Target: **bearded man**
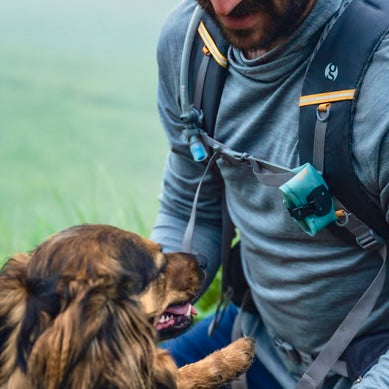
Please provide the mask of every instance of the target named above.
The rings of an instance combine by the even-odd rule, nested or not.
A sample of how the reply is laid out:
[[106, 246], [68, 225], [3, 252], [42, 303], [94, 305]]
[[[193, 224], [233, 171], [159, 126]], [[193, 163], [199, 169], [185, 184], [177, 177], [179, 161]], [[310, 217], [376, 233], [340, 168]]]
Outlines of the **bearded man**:
[[[159, 81], [158, 101], [161, 120], [170, 143], [170, 150], [166, 165], [160, 210], [151, 238], [160, 243], [165, 251], [179, 251], [198, 185], [207, 165], [194, 162], [187, 143], [183, 140], [180, 101], [180, 64], [187, 29], [197, 3], [217, 22], [230, 46], [227, 54], [228, 69], [214, 130], [214, 138], [234, 150], [254, 155], [259, 159], [292, 169], [301, 165], [298, 150], [299, 109], [298, 103], [307, 66], [323, 32], [340, 10], [344, 10], [350, 1], [341, 0], [184, 0], [169, 16], [161, 32], [158, 49]], [[193, 241], [194, 250], [208, 259], [208, 283], [213, 278], [220, 264], [222, 217], [222, 198], [224, 193], [232, 221], [240, 232], [243, 269], [258, 313], [242, 312], [240, 324], [242, 333], [255, 338], [257, 359], [247, 374], [248, 389], [293, 388], [358, 299], [369, 286], [381, 266], [381, 259], [377, 253], [363, 251], [355, 245], [346, 242], [325, 229], [312, 238], [307, 235], [292, 221], [275, 188], [261, 185], [247, 165], [231, 163], [222, 157], [217, 163], [217, 168], [205, 171], [197, 204], [197, 221]], [[352, 133], [352, 162], [361, 183], [389, 222], [389, 71], [389, 35], [386, 34], [379, 43], [364, 78], [355, 112]], [[200, 321], [189, 331], [165, 344], [180, 365], [193, 362], [230, 342], [232, 326], [240, 309], [230, 304], [213, 336], [208, 336], [208, 326], [213, 317]], [[381, 358], [373, 361], [355, 382], [338, 371], [330, 371], [322, 385], [322, 389], [389, 389], [389, 352], [383, 347]], [[386, 280], [373, 312], [361, 326], [359, 335], [389, 333], [389, 284]]]

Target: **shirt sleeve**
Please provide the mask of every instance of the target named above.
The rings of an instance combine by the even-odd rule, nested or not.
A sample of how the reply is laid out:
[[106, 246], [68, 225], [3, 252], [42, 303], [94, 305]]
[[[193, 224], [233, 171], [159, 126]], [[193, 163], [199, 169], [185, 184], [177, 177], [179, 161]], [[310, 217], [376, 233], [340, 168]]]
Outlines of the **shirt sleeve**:
[[[162, 124], [168, 139], [170, 148], [165, 166], [163, 183], [160, 196], [160, 209], [150, 238], [161, 244], [165, 251], [181, 251], [182, 239], [190, 214], [196, 190], [207, 164], [193, 161], [187, 144], [181, 137], [182, 125], [180, 118], [179, 93], [179, 71], [183, 44], [187, 26], [195, 5], [193, 1], [187, 1], [182, 3], [167, 19], [162, 29], [159, 40], [157, 55], [159, 74], [158, 97], [158, 107]], [[196, 216], [196, 225], [193, 240], [193, 251], [207, 257], [207, 278], [209, 283], [214, 276], [220, 264], [221, 204], [223, 184], [216, 168], [211, 168], [204, 179], [198, 201]]]
[[[389, 34], [387, 34], [377, 50], [366, 74], [359, 99], [356, 115], [356, 119], [363, 131], [356, 133], [353, 142], [354, 147], [360, 159], [356, 163], [367, 188], [378, 200], [389, 224], [389, 112], [387, 108], [389, 92], [389, 74], [387, 70], [389, 65]], [[389, 388], [389, 350], [364, 374], [361, 382], [353, 384], [352, 389]], [[365, 127], [368, 122], [369, 128]]]
[[380, 166], [378, 176], [379, 176], [380, 196], [380, 201], [382, 206], [386, 213], [386, 220], [389, 224], [389, 127], [386, 133], [383, 142], [382, 140], [381, 149], [379, 155], [380, 160], [379, 165]]
[[354, 122], [354, 127], [352, 143], [354, 154], [353, 164], [360, 179], [371, 196], [377, 200], [389, 224], [389, 112], [388, 108], [389, 84], [389, 72], [387, 71], [389, 64], [389, 34], [386, 35], [374, 55], [371, 63], [365, 75], [358, 99]]
[[389, 376], [388, 372], [389, 362], [389, 350], [387, 353], [380, 357], [379, 361], [365, 374], [361, 380], [354, 383], [351, 389], [364, 389], [389, 388]]

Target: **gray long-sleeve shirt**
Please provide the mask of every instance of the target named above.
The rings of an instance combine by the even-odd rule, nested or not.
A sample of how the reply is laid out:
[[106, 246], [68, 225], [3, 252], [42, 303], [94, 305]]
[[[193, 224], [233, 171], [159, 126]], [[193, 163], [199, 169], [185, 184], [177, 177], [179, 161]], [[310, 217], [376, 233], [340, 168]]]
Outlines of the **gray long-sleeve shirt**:
[[[314, 239], [305, 234], [292, 220], [283, 204], [280, 192], [259, 183], [249, 168], [243, 165], [233, 166], [220, 160], [218, 164], [225, 183], [226, 197], [232, 220], [240, 231], [244, 270], [267, 333], [285, 340], [300, 350], [310, 353], [318, 352], [374, 278], [381, 264], [379, 256], [347, 244], [323, 229]], [[239, 50], [230, 47], [228, 55], [229, 71], [223, 92], [215, 129], [215, 138], [237, 151], [248, 152], [261, 159], [290, 168], [299, 167], [298, 144], [298, 103], [307, 62], [323, 27], [341, 5], [342, 0], [318, 0], [313, 10], [300, 27], [285, 44], [254, 60], [247, 60]], [[160, 199], [161, 209], [151, 237], [167, 250], [179, 250], [198, 182], [204, 169], [204, 165], [193, 162], [187, 146], [180, 136], [181, 128], [178, 96], [179, 72], [183, 43], [188, 24], [196, 3], [192, 0], [185, 0], [168, 18], [161, 33], [158, 52], [160, 78], [158, 101], [162, 122], [171, 146], [166, 165], [164, 182]], [[379, 205], [389, 222], [389, 71], [389, 35], [378, 48], [364, 80], [357, 105], [352, 138], [353, 164], [360, 180]], [[223, 186], [212, 170], [205, 179], [199, 201], [194, 245], [195, 250], [206, 256], [209, 262], [208, 271], [211, 278], [220, 264], [220, 202]], [[389, 283], [388, 279], [376, 307], [360, 332], [389, 330], [389, 301], [388, 297]], [[389, 373], [379, 374], [373, 370], [373, 379], [367, 375], [363, 382], [371, 380], [373, 388], [389, 388]], [[378, 379], [384, 379], [382, 386], [377, 386]], [[389, 372], [389, 360], [383, 362]]]

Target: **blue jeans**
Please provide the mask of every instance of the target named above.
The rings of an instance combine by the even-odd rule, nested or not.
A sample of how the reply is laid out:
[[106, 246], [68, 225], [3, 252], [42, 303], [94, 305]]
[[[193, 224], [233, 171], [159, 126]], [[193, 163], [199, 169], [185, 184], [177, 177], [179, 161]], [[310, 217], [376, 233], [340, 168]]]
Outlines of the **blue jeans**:
[[[170, 351], [178, 366], [182, 366], [186, 364], [195, 362], [205, 357], [216, 350], [224, 347], [231, 343], [231, 334], [233, 323], [237, 314], [237, 308], [233, 305], [229, 305], [226, 310], [223, 317], [215, 331], [212, 337], [208, 337], [208, 327], [213, 317], [213, 315], [199, 322], [189, 330], [183, 334], [173, 339], [164, 342], [161, 347]], [[247, 373], [248, 389], [281, 389], [281, 387], [271, 374], [265, 368], [256, 358], [254, 362]]]

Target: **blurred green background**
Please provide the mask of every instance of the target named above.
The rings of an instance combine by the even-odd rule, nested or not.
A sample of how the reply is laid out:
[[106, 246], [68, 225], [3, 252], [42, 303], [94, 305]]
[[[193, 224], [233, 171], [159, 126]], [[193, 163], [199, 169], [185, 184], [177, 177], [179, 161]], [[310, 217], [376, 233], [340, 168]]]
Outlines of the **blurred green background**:
[[148, 236], [158, 207], [158, 197], [167, 144], [159, 123], [156, 103], [157, 71], [155, 55], [159, 30], [168, 12], [177, 4], [179, 0], [152, 0], [148, 1], [120, 0], [14, 0], [0, 2], [0, 256], [2, 260], [13, 252], [28, 251], [50, 234], [71, 225], [87, 222], [106, 223], [133, 230]]

